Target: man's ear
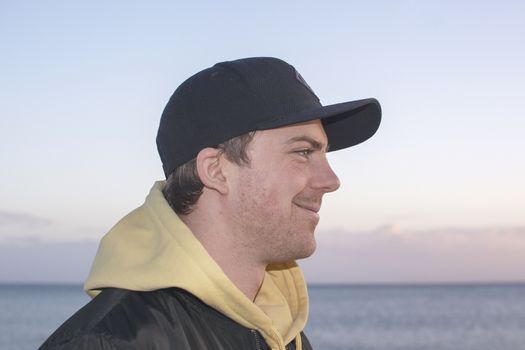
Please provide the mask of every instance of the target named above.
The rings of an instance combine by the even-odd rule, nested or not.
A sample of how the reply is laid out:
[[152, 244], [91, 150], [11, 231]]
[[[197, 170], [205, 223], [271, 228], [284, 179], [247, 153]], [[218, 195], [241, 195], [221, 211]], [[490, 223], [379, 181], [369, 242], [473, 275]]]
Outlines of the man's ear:
[[221, 150], [209, 147], [203, 149], [198, 153], [196, 161], [196, 167], [199, 178], [205, 187], [215, 190], [222, 194], [228, 194], [228, 188], [226, 179], [223, 173], [224, 162], [226, 161], [222, 155]]

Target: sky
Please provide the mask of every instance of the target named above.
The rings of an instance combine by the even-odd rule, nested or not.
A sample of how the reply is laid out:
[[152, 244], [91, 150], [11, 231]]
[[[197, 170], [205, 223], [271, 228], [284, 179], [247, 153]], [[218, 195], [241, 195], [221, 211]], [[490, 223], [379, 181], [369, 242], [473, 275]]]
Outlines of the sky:
[[[38, 279], [27, 261], [48, 261], [50, 281], [58, 278], [49, 257], [58, 259], [66, 244], [86, 246], [82, 260], [89, 261], [101, 236], [126, 213], [140, 205], [155, 180], [164, 178], [155, 143], [160, 114], [175, 88], [191, 75], [220, 61], [253, 56], [275, 56], [294, 65], [325, 105], [370, 97], [378, 98], [383, 108], [383, 122], [375, 136], [359, 146], [329, 154], [329, 159], [342, 184], [341, 190], [325, 196], [317, 236], [319, 246], [316, 255], [304, 263], [306, 276], [314, 281], [338, 282], [401, 281], [525, 280], [525, 165], [524, 158], [525, 44], [525, 4], [520, 1], [270, 1], [258, 2], [92, 1], [85, 3], [62, 1], [1, 1], [0, 6], [0, 165], [0, 252], [20, 252], [16, 256], [5, 253], [2, 262], [27, 269], [26, 280]], [[2, 265], [0, 281], [20, 278]], [[334, 265], [343, 267], [346, 273], [331, 273]]]

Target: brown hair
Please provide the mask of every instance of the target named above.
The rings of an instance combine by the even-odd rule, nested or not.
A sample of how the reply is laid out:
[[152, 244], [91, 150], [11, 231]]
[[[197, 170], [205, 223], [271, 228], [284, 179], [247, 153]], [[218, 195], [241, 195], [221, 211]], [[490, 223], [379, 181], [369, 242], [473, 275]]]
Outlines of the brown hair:
[[[168, 177], [163, 192], [165, 198], [172, 209], [179, 215], [190, 214], [202, 193], [204, 185], [200, 180], [197, 172], [196, 163], [196, 157], [194, 159], [176, 168]], [[250, 160], [247, 154], [247, 148], [255, 134], [255, 130], [229, 140], [214, 147], [220, 149], [227, 159], [235, 163], [240, 166], [249, 164]]]

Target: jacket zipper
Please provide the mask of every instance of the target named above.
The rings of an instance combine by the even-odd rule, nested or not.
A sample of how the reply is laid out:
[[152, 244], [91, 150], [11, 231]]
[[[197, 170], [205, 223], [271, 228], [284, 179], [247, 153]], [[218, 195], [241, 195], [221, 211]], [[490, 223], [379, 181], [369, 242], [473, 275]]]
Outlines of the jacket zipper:
[[255, 338], [256, 348], [256, 350], [264, 350], [261, 345], [261, 342], [258, 335], [257, 331], [252, 329], [251, 331]]

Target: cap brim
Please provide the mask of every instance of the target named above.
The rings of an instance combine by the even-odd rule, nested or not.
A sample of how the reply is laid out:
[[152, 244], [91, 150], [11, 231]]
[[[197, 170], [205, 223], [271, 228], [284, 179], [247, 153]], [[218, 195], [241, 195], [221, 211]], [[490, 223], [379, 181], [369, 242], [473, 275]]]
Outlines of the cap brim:
[[334, 151], [353, 146], [365, 141], [375, 134], [381, 122], [381, 107], [378, 101], [373, 98], [353, 101], [314, 108], [284, 116], [270, 122], [259, 125], [258, 129], [270, 129], [303, 122], [317, 119], [321, 120], [328, 138], [328, 142], [330, 146], [329, 151]]

